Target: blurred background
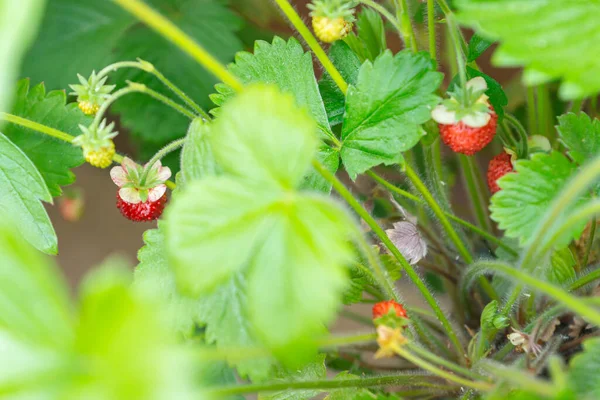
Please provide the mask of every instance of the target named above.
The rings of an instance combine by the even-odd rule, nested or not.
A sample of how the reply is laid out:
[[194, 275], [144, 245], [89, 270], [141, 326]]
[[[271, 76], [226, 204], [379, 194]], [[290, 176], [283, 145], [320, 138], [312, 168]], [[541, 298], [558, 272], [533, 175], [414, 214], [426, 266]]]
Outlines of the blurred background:
[[[97, 71], [114, 62], [141, 58], [151, 62], [165, 75], [208, 110], [212, 106], [208, 96], [214, 91], [215, 80], [193, 61], [169, 43], [122, 11], [110, 1], [84, 0], [49, 0], [37, 38], [24, 62], [20, 77], [31, 79], [31, 86], [44, 82], [47, 91], [67, 89], [69, 84], [77, 83], [77, 73], [87, 77], [93, 70]], [[90, 268], [111, 254], [122, 254], [132, 265], [136, 265], [136, 253], [143, 244], [143, 232], [155, 224], [134, 223], [122, 218], [115, 206], [116, 187], [111, 181], [108, 171], [84, 165], [74, 170], [78, 180], [64, 193], [79, 193], [83, 201], [83, 211], [79, 217], [73, 216], [75, 204], [64, 197], [48, 208], [59, 239], [59, 261], [73, 287]], [[233, 61], [235, 53], [242, 50], [251, 51], [255, 40], [272, 40], [273, 35], [287, 37], [293, 34], [270, 0], [147, 0], [151, 5], [172, 20], [222, 61], [228, 63]], [[146, 95], [134, 94], [120, 99], [110, 110], [110, 118], [117, 123], [120, 134], [116, 140], [118, 152], [144, 162], [157, 150], [169, 142], [186, 134], [187, 120]], [[519, 71], [493, 69], [489, 65], [489, 51], [478, 61], [488, 74], [503, 84], [513, 103], [508, 106], [516, 110], [524, 97], [522, 93], [514, 93], [510, 82], [519, 77]], [[126, 80], [141, 82], [158, 91], [169, 94], [153, 77], [138, 70], [122, 69], [110, 75], [109, 83], [123, 86]], [[427, 35], [418, 23], [424, 19], [425, 9], [423, 2], [412, 0], [410, 4], [419, 37], [426, 48]], [[393, 29], [387, 29], [388, 46], [396, 52], [403, 47]], [[305, 0], [297, 0], [293, 3], [309, 25], [310, 23]], [[352, 188], [367, 195], [374, 185], [359, 180]], [[172, 169], [177, 170], [177, 153], [166, 161]], [[439, 48], [440, 63], [444, 64], [446, 56], [443, 43]], [[464, 210], [454, 210], [469, 219], [466, 201]], [[440, 37], [444, 37], [442, 25], [438, 31]], [[317, 76], [322, 73], [316, 63]]]

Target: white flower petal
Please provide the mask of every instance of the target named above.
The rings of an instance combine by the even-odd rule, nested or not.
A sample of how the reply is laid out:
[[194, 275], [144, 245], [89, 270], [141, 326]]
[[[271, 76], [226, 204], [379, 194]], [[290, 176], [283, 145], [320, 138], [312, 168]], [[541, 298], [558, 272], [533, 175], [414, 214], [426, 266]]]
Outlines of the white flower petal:
[[166, 185], [162, 184], [150, 189], [149, 190], [148, 195], [148, 199], [150, 202], [154, 202], [160, 199], [165, 193], [167, 188]]
[[126, 203], [136, 204], [141, 202], [141, 198], [138, 191], [136, 189], [132, 188], [121, 188], [119, 191], [119, 195], [123, 201], [128, 202]]
[[444, 125], [454, 124], [458, 122], [456, 119], [456, 113], [452, 111], [448, 111], [444, 105], [438, 105], [432, 110], [431, 115], [433, 120], [440, 124], [446, 124]]
[[171, 171], [169, 167], [160, 167], [157, 177], [159, 180], [163, 182], [167, 180], [171, 177]]
[[475, 77], [468, 81], [466, 84], [467, 89], [471, 89], [473, 91], [484, 91], [488, 89], [487, 83], [483, 77]]
[[121, 187], [127, 183], [128, 182], [127, 175], [126, 171], [121, 167], [123, 166], [115, 166], [110, 170], [110, 174], [111, 178], [115, 184], [119, 187]]
[[[158, 160], [153, 164], [152, 168], [153, 170], [157, 170], [161, 168], [162, 166], [162, 164], [160, 160]], [[144, 166], [144, 168], [146, 168], [148, 167], [148, 163], [147, 162]]]
[[124, 157], [122, 163], [122, 167], [126, 170], [133, 170], [137, 169], [137, 165], [134, 161], [127, 157]]
[[491, 115], [488, 113], [476, 113], [474, 114], [470, 114], [462, 118], [461, 122], [468, 126], [472, 128], [480, 128], [486, 126], [491, 119]]

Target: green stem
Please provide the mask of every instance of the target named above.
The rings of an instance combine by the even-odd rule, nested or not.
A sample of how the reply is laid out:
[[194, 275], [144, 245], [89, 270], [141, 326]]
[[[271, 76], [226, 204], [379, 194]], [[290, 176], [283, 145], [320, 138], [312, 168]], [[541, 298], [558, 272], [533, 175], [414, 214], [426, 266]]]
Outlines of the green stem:
[[400, 31], [405, 43], [405, 47], [411, 49], [413, 53], [416, 53], [418, 50], [415, 33], [414, 32], [410, 18], [407, 0], [395, 0], [395, 2], [397, 13], [397, 18], [401, 23], [401, 27]]
[[197, 61], [216, 77], [235, 90], [238, 91], [242, 89], [242, 83], [222, 65], [220, 61], [215, 58], [193, 39], [172, 22], [140, 0], [112, 0], [150, 27], [159, 33], [165, 38], [170, 41]]
[[432, 353], [413, 343], [408, 343], [406, 347], [421, 357], [422, 357], [431, 362], [433, 362], [445, 367], [454, 372], [465, 376], [472, 379], [486, 379], [486, 378], [468, 369], [461, 366], [455, 364], [447, 360]]
[[600, 278], [600, 269], [597, 269], [588, 274], [581, 277], [571, 284], [568, 288], [569, 291], [573, 291], [578, 289]]
[[[444, 215], [448, 218], [461, 225], [500, 247], [515, 256], [518, 256], [518, 253], [508, 245], [493, 235], [488, 233], [476, 226], [450, 213], [443, 211]], [[395, 186], [374, 172], [370, 170], [365, 173], [383, 186], [392, 192], [404, 197], [419, 204], [427, 204], [423, 200], [416, 196]]]
[[593, 248], [593, 242], [594, 242], [597, 225], [597, 220], [598, 219], [594, 218], [591, 223], [590, 232], [584, 256], [582, 263], [583, 268], [587, 267], [592, 248]]
[[437, 49], [435, 19], [435, 0], [427, 0], [428, 29], [429, 51], [432, 59], [437, 62]]
[[582, 109], [585, 99], [586, 98], [581, 98], [573, 101], [570, 108], [570, 112], [577, 113], [579, 113]]
[[478, 183], [478, 178], [475, 174], [477, 169], [472, 158], [461, 154], [459, 157], [460, 164], [463, 174], [473, 209], [479, 226], [484, 230], [488, 232], [491, 230], [491, 224], [485, 206], [486, 200]]
[[449, 372], [445, 371], [422, 359], [402, 347], [397, 347], [395, 350], [396, 353], [414, 364], [430, 372], [451, 382], [458, 383], [459, 385], [469, 387], [477, 390], [484, 391], [490, 390], [493, 386], [492, 384], [485, 382], [473, 381], [459, 377]]
[[451, 14], [447, 14], [446, 19], [450, 36], [455, 50], [456, 60], [461, 86], [463, 93], [463, 100], [465, 103], [468, 99], [468, 93], [466, 85], [467, 81], [466, 72], [466, 63], [465, 58], [459, 37], [461, 34], [459, 28], [456, 24], [454, 20], [454, 16]]
[[404, 34], [403, 29], [399, 22], [397, 18], [392, 15], [386, 8], [372, 0], [360, 0], [360, 3], [372, 8], [383, 16], [392, 24], [399, 34], [401, 39], [407, 43], [410, 39], [405, 37]]
[[109, 65], [103, 68], [97, 75], [97, 79], [99, 80], [110, 73], [118, 70], [122, 68], [136, 68], [144, 71], [143, 65], [136, 61], [121, 61]]
[[269, 392], [291, 390], [322, 389], [362, 388], [386, 386], [408, 385], [415, 386], [422, 386], [435, 388], [442, 387], [427, 381], [430, 377], [413, 374], [400, 375], [402, 374], [396, 374], [394, 375], [383, 375], [363, 378], [349, 379], [282, 382], [258, 384], [251, 384], [208, 389], [208, 394], [213, 396], [224, 397], [252, 393]]
[[551, 119], [550, 100], [549, 95], [548, 88], [547, 84], [542, 84], [536, 87], [537, 93], [537, 99], [536, 106], [537, 104], [538, 127], [538, 131], [541, 135], [545, 136], [553, 143], [554, 136], [552, 133], [552, 124]]
[[347, 310], [343, 310], [340, 312], [340, 316], [356, 322], [367, 326], [373, 326], [373, 320], [358, 313], [357, 313]]
[[165, 146], [160, 150], [147, 162], [142, 174], [140, 178], [140, 183], [144, 184], [148, 174], [154, 164], [163, 158], [168, 154], [184, 146], [185, 142], [187, 138], [185, 137], [176, 140], [170, 143]]
[[525, 158], [527, 157], [529, 152], [528, 147], [528, 136], [527, 132], [524, 127], [519, 120], [510, 114], [506, 113], [504, 119], [512, 125], [516, 130], [519, 136], [519, 144], [522, 148], [521, 152], [520, 157]]
[[529, 86], [528, 85], [527, 89], [527, 106], [528, 128], [529, 132], [535, 132], [538, 126], [537, 119], [537, 109], [536, 105], [535, 92], [533, 87]]
[[400, 252], [373, 218], [338, 179], [321, 164], [317, 160], [312, 161], [313, 166], [334, 188], [341, 196], [370, 227], [397, 260], [403, 268], [408, 276], [414, 283], [434, 312], [447, 333], [450, 340], [455, 347], [461, 363], [465, 362], [462, 345], [445, 314], [440, 307], [436, 300], [420, 277]]
[[453, 13], [448, 4], [446, 1], [447, 0], [436, 0], [442, 11], [446, 16], [449, 15], [453, 14]]
[[342, 92], [343, 94], [347, 93], [348, 85], [343, 78], [340, 73], [331, 61], [312, 33], [304, 23], [302, 19], [287, 0], [275, 0], [276, 3], [294, 27], [302, 37]]

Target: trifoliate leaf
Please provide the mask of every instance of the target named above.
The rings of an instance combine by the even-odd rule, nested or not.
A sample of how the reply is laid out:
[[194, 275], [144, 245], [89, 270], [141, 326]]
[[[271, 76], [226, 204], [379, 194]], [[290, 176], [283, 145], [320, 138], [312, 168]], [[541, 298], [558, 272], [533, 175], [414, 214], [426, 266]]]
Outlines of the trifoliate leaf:
[[441, 83], [442, 75], [435, 71], [431, 58], [425, 53], [414, 54], [406, 50], [394, 55], [389, 50], [376, 59], [374, 63], [366, 62], [361, 67], [356, 86], [350, 86], [347, 93], [346, 110], [342, 130], [343, 143], [341, 153], [343, 163], [352, 180], [359, 174], [381, 163], [388, 165], [402, 162], [402, 153], [412, 148], [425, 133], [420, 126], [430, 119], [431, 108], [440, 100], [434, 93]]
[[567, 379], [568, 385], [573, 392], [577, 394], [576, 398], [587, 399], [593, 399], [600, 398], [600, 383], [597, 378], [597, 372], [600, 367], [600, 338], [591, 338], [583, 342], [583, 351], [573, 357], [571, 361]]
[[576, 261], [570, 249], [567, 247], [565, 248], [554, 252], [551, 257], [550, 267], [547, 272], [547, 277], [550, 282], [561, 285], [572, 281], [576, 278], [575, 269]]
[[600, 31], [596, 17], [600, 12], [600, 4], [595, 0], [532, 0], [525, 2], [521, 0], [459, 0], [455, 2], [459, 10], [459, 20], [476, 29], [483, 37], [501, 42], [492, 59], [496, 65], [510, 67], [525, 66], [524, 82], [533, 85], [559, 78], [564, 81], [558, 92], [563, 99], [580, 98], [600, 92], [600, 61], [596, 55], [600, 50]]
[[563, 143], [569, 150], [568, 155], [579, 164], [583, 164], [588, 160], [593, 158], [600, 153], [600, 122], [597, 118], [592, 120], [586, 113], [575, 114], [569, 113], [558, 117], [559, 125], [557, 128]]
[[25, 239], [38, 249], [50, 254], [57, 254], [57, 237], [47, 213], [40, 201], [51, 203], [52, 197], [40, 173], [23, 152], [4, 135], [0, 132], [0, 193], [0, 215], [3, 219], [7, 219], [15, 224]]
[[19, 2], [11, 1], [0, 1], [0, 36], [3, 40], [0, 44], [0, 60], [2, 60], [0, 67], [0, 111], [5, 111], [9, 110], [12, 103], [13, 89], [14, 82], [17, 76], [23, 56], [33, 40], [43, 13], [46, 0], [24, 0]]
[[[324, 140], [332, 136], [332, 135], [324, 105], [320, 95], [314, 73], [313, 60], [311, 54], [304, 51], [300, 43], [296, 39], [292, 38], [286, 41], [276, 36], [271, 44], [264, 41], [256, 41], [253, 54], [242, 51], [236, 55], [235, 62], [229, 66], [229, 70], [245, 84], [260, 83], [274, 84], [283, 92], [293, 95], [298, 105], [307, 109], [316, 122], [320, 135]], [[212, 100], [219, 106], [223, 105], [235, 94], [230, 87], [220, 84], [215, 87], [219, 93], [211, 96]]]
[[[274, 379], [272, 383], [309, 381], [321, 380], [326, 378], [325, 355], [318, 355], [315, 360], [307, 364], [300, 369], [291, 371], [283, 368], [278, 368], [274, 375]], [[291, 390], [269, 393], [259, 393], [258, 400], [305, 400], [313, 398], [319, 394], [321, 390]]]
[[[345, 110], [345, 96], [327, 72], [325, 72], [319, 82], [319, 88], [327, 113], [330, 125], [335, 126], [342, 123]], [[333, 43], [329, 50], [329, 57], [342, 77], [348, 84], [355, 85], [361, 64], [358, 57], [348, 46], [344, 41], [338, 41]]]
[[488, 49], [493, 43], [493, 41], [488, 40], [480, 35], [475, 33], [469, 42], [467, 60], [469, 63], [474, 61]]
[[[7, 124], [4, 129], [4, 133], [30, 158], [40, 172], [53, 196], [58, 196], [62, 194], [61, 186], [71, 185], [75, 180], [75, 176], [70, 170], [83, 164], [85, 160], [81, 149], [71, 144], [38, 132], [13, 124]], [[46, 93], [44, 83], [31, 87], [28, 79], [19, 81], [12, 113], [16, 115], [64, 132], [74, 136], [81, 134], [78, 125], [88, 126], [91, 122], [91, 118], [87, 117], [79, 110], [75, 104], [66, 104], [66, 95], [64, 91], [54, 91]]]
[[[575, 165], [559, 152], [553, 152], [549, 154], [541, 153], [532, 154], [531, 160], [520, 160], [515, 163], [515, 173], [510, 173], [498, 180], [498, 184], [502, 190], [498, 192], [492, 197], [490, 209], [492, 219], [498, 223], [500, 229], [504, 230], [507, 237], [518, 238], [522, 246], [531, 238], [534, 231], [541, 221], [549, 206], [564, 187], [566, 183], [576, 169]], [[572, 232], [571, 237], [575, 236], [582, 228], [578, 227]]]
[[185, 144], [181, 154], [181, 176], [184, 182], [189, 182], [207, 176], [213, 176], [219, 174], [219, 168], [213, 156], [212, 149], [207, 137], [210, 133], [211, 126], [205, 123], [201, 118], [197, 118], [190, 124], [187, 135]]
[[291, 95], [283, 95], [273, 86], [258, 85], [247, 88], [222, 108], [218, 118], [213, 124], [209, 139], [216, 160], [224, 172], [251, 181], [288, 188], [295, 187], [305, 175], [317, 148], [317, 141], [315, 125], [311, 118], [301, 109], [296, 106], [294, 99]]
[[381, 15], [377, 12], [369, 8], [363, 8], [359, 14], [356, 22], [358, 34], [350, 33], [344, 40], [356, 55], [360, 58], [360, 62], [367, 60], [373, 61], [382, 53], [387, 49], [386, 36], [384, 24]]

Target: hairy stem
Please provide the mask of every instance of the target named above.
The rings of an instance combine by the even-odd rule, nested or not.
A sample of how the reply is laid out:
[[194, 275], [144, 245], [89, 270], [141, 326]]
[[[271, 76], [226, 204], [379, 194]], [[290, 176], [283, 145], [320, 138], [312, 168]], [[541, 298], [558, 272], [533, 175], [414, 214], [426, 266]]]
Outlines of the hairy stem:
[[595, 217], [591, 222], [590, 232], [588, 240], [585, 251], [584, 257], [582, 262], [582, 266], [583, 268], [587, 267], [589, 260], [590, 255], [593, 247], [597, 225], [597, 220]]
[[569, 291], [573, 291], [578, 289], [598, 279], [600, 279], [600, 269], [596, 269], [590, 273], [581, 277], [572, 283], [571, 284], [568, 288]]
[[184, 146], [186, 141], [187, 137], [185, 137], [176, 140], [170, 143], [165, 146], [160, 150], [147, 162], [140, 179], [143, 185], [147, 177], [147, 176], [153, 165], [163, 158], [168, 154]]
[[413, 267], [409, 264], [401, 253], [373, 218], [355, 198], [345, 186], [336, 177], [317, 161], [313, 160], [313, 167], [323, 176], [366, 223], [379, 238], [401, 265], [408, 276], [414, 283], [434, 312], [445, 330], [450, 340], [455, 347], [461, 363], [465, 362], [463, 349], [461, 343], [453, 329], [451, 324], [435, 299]]
[[406, 47], [411, 49], [413, 53], [416, 53], [418, 50], [416, 39], [409, 13], [408, 4], [407, 0], [395, 0], [395, 4], [397, 12], [398, 19], [401, 23], [401, 34], [404, 39]]
[[486, 209], [487, 200], [478, 181], [480, 177], [476, 176], [478, 169], [474, 162], [473, 157], [470, 157], [460, 154], [459, 157], [460, 164], [468, 191], [470, 200], [478, 223], [481, 228], [487, 232], [491, 232], [491, 224]]
[[427, 11], [428, 29], [429, 51], [432, 59], [437, 62], [437, 49], [435, 19], [435, 0], [427, 0]]
[[410, 43], [410, 38], [405, 37], [405, 34], [402, 27], [399, 22], [397, 18], [392, 15], [385, 7], [371, 0], [360, 0], [360, 3], [372, 8], [386, 18], [394, 27], [398, 32], [401, 39], [405, 41], [405, 43]]
[[116, 3], [163, 36], [200, 63], [207, 70], [223, 82], [237, 91], [242, 90], [242, 83], [234, 75], [229, 72], [221, 62], [214, 57], [199, 44], [171, 21], [140, 0], [112, 0]]
[[344, 95], [347, 93], [348, 85], [343, 78], [337, 69], [333, 64], [315, 37], [304, 23], [301, 18], [292, 6], [288, 0], [275, 0], [276, 3], [294, 27], [302, 37], [334, 81]]

